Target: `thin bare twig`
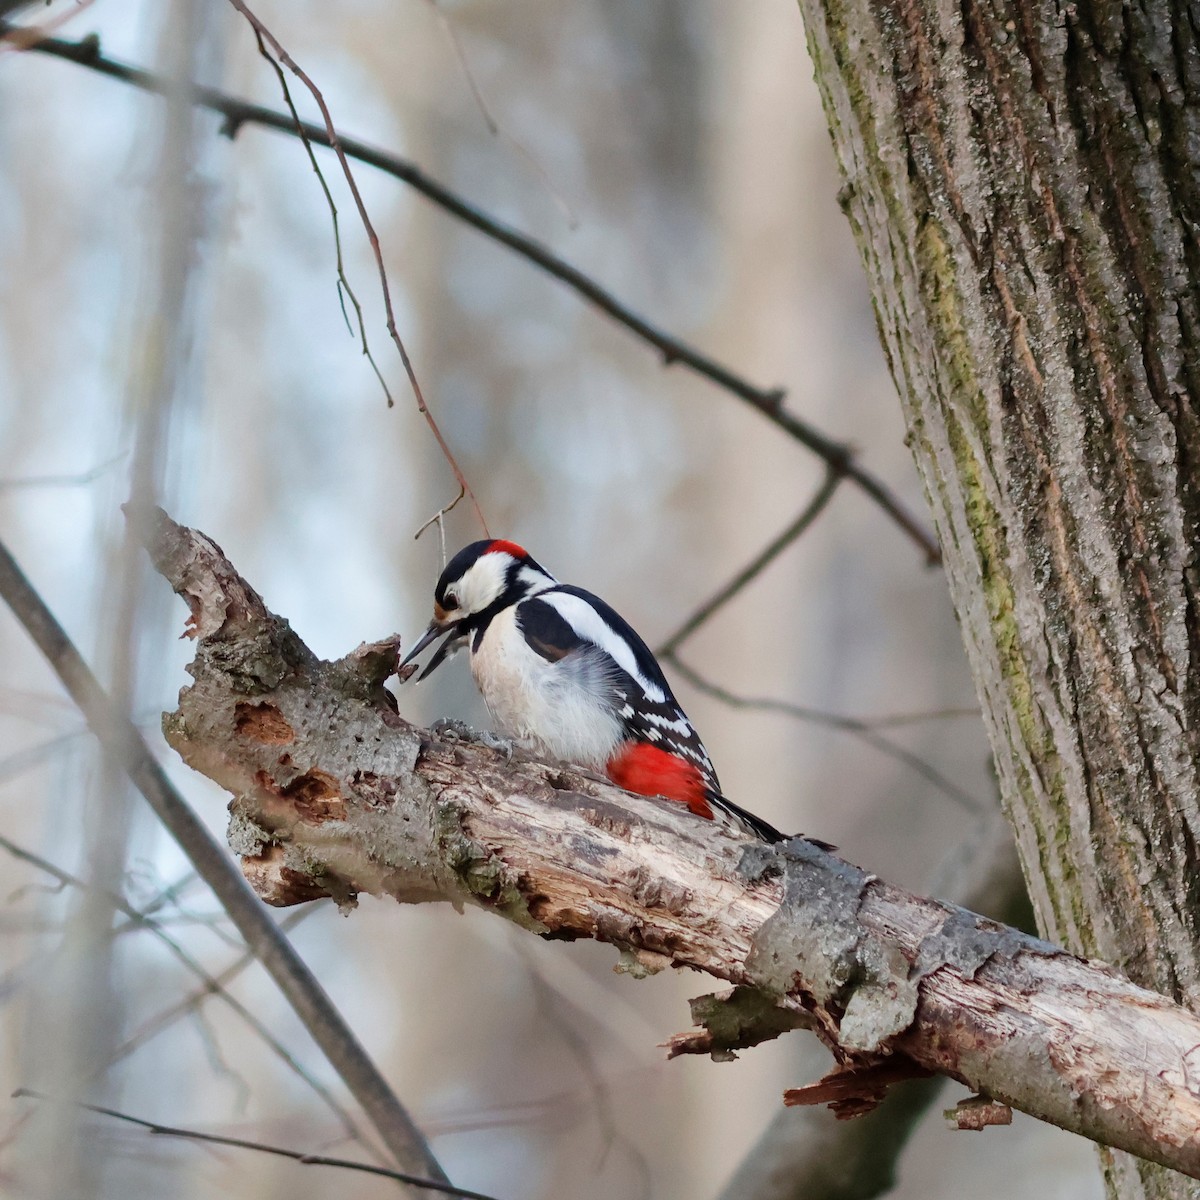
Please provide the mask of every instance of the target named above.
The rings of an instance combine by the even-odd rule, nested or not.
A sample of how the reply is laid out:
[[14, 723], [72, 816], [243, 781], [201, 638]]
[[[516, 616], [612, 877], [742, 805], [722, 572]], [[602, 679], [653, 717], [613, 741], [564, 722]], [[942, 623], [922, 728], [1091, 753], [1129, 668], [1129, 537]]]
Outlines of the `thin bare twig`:
[[733, 708], [765, 711], [843, 731], [911, 769], [942, 794], [970, 812], [979, 812], [982, 806], [974, 797], [948, 779], [929, 763], [880, 734], [867, 723], [856, 718], [839, 715], [772, 698], [743, 696], [713, 682], [682, 661], [674, 652], [665, 656], [677, 671], [699, 691]]
[[579, 224], [578, 217], [566, 199], [554, 185], [548, 173], [523, 143], [504, 128], [492, 112], [476, 77], [454, 23], [444, 10], [438, 0], [426, 0], [455, 55], [474, 102], [490, 135], [509, 143], [531, 168], [552, 200], [561, 211], [571, 231], [577, 229]]
[[317, 161], [311, 141], [303, 134], [303, 124], [293, 101], [284, 72], [265, 44], [262, 34], [255, 30], [256, 41], [260, 55], [270, 64], [276, 75], [285, 102], [326, 200], [330, 214], [334, 240], [337, 272], [338, 295], [347, 329], [353, 334], [348, 315], [345, 310], [345, 300], [348, 298], [354, 310], [362, 353], [367, 359], [382, 388], [389, 408], [394, 406], [394, 401], [385, 379], [370, 349], [362, 306], [350, 283], [345, 269], [338, 210], [327, 181]]
[[428, 528], [436, 523], [439, 534], [442, 570], [446, 567], [447, 560], [444, 518], [464, 497], [464, 491], [460, 488], [459, 494], [448, 504], [439, 509], [436, 513], [419, 528], [414, 535], [414, 541], [419, 539]]
[[[371, 221], [328, 107], [321, 91], [264, 24], [243, 0], [228, 0], [247, 21], [260, 39], [265, 40], [281, 63], [289, 69], [306, 87], [321, 111], [329, 146], [334, 151], [355, 204], [375, 259], [386, 316], [386, 326], [399, 354], [420, 412], [424, 417], [457, 481], [469, 498], [485, 534], [490, 536], [486, 520], [475, 494], [466, 479], [427, 404], [412, 363], [397, 328], [386, 269], [378, 236]], [[302, 139], [308, 141], [304, 123], [293, 119], [293, 127]]]
[[[914, 541], [931, 565], [941, 562], [940, 548], [926, 528], [879, 479], [861, 466], [851, 450], [784, 407], [784, 390], [759, 387], [708, 355], [648, 321], [608, 289], [534, 239], [490, 215], [428, 175], [414, 163], [353, 138], [337, 135], [336, 150], [402, 181], [448, 213], [541, 269], [658, 351], [667, 365], [679, 364], [745, 402], [856, 485]], [[77, 42], [47, 38], [28, 49], [66, 60], [157, 95], [168, 87], [157, 75], [101, 54], [99, 40], [93, 36]], [[226, 117], [224, 129], [231, 137], [244, 124], [253, 124], [294, 136], [299, 134], [290, 115], [230, 96], [216, 89], [197, 87], [191, 93], [194, 103]], [[301, 122], [303, 133], [315, 144], [334, 148], [336, 140], [320, 124]]]
[[253, 1091], [244, 1074], [230, 1063], [220, 1044], [214, 1027], [203, 1010], [197, 1008], [191, 1015], [210, 1070], [215, 1078], [226, 1081], [233, 1087], [235, 1095], [234, 1110], [239, 1116], [244, 1115], [252, 1095]]
[[614, 1144], [620, 1136], [610, 1089], [597, 1067], [587, 1041], [569, 1021], [556, 1003], [566, 999], [560, 991], [550, 986], [534, 963], [531, 956], [522, 948], [519, 952], [534, 993], [538, 1019], [554, 1030], [575, 1062], [591, 1100], [600, 1133], [600, 1151], [596, 1169], [602, 1166]]
[[600, 1169], [614, 1145], [621, 1144], [639, 1178], [641, 1200], [650, 1195], [652, 1190], [650, 1166], [645, 1156], [632, 1140], [621, 1132], [617, 1122], [610, 1088], [597, 1064], [586, 1039], [567, 1018], [559, 1005], [571, 1002], [563, 991], [548, 981], [523, 946], [519, 952], [534, 989], [538, 1009], [548, 1025], [554, 1029], [575, 1061], [591, 1099], [601, 1138], [600, 1152], [595, 1169]]
[[82, 486], [92, 482], [124, 460], [128, 455], [123, 452], [85, 471], [74, 474], [53, 474], [0, 478], [0, 491], [23, 489], [50, 488]]
[[[456, 1187], [441, 1180], [414, 1175], [388, 1168], [345, 1159], [297, 1151], [254, 1141], [164, 1125], [133, 1116], [113, 1109], [81, 1102], [72, 1102], [79, 1108], [144, 1128], [150, 1134], [172, 1137], [249, 1150], [290, 1159], [303, 1165], [326, 1166], [362, 1172], [389, 1179], [411, 1186], [469, 1200], [494, 1200], [486, 1194]], [[29, 1098], [55, 1103], [64, 1103], [59, 1099], [28, 1088], [18, 1088], [13, 1093], [13, 1098]]]
[[[109, 893], [106, 900], [127, 918], [131, 926], [147, 930], [166, 946], [177, 960], [202, 982], [205, 995], [215, 995], [230, 1007], [250, 1028], [335, 1114], [350, 1137], [362, 1141], [362, 1134], [352, 1117], [327, 1088], [307, 1070], [259, 1018], [237, 999], [167, 932], [160, 921], [137, 909], [121, 895]], [[62, 886], [68, 886], [83, 892], [91, 890], [86, 882], [32, 851], [27, 850], [0, 833], [0, 848], [16, 859], [26, 862], [54, 879]]]
[[269, 916], [232, 861], [178, 793], [130, 720], [115, 708], [72, 642], [19, 568], [6, 546], [0, 541], [0, 595], [30, 635], [81, 710], [106, 753], [119, 762], [228, 913], [232, 921], [362, 1108], [397, 1161], [426, 1177], [446, 1179], [423, 1136], [317, 980]]
[[777, 557], [806, 532], [829, 504], [844, 476], [830, 466], [820, 487], [810, 501], [792, 523], [766, 546], [754, 559], [684, 621], [680, 627], [663, 642], [658, 651], [659, 657], [672, 657], [682, 643], [760, 574]]

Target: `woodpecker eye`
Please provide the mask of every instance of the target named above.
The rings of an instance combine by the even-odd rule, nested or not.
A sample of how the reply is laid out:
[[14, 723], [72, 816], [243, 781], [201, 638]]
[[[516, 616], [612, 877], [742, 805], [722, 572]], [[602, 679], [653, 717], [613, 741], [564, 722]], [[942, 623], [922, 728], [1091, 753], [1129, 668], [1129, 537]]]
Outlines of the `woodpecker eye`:
[[442, 607], [447, 610], [453, 610], [458, 608], [459, 602], [457, 595], [452, 591], [448, 591], [444, 597]]

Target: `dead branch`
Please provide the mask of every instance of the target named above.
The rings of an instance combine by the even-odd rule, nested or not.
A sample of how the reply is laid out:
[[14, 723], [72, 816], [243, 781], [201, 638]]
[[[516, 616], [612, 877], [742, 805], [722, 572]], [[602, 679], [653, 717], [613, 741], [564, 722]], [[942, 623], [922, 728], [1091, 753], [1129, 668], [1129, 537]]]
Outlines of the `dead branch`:
[[229, 839], [259, 895], [277, 905], [328, 894], [347, 907], [363, 892], [407, 902], [440, 900], [489, 908], [547, 937], [594, 937], [619, 947], [625, 968], [647, 974], [668, 965], [695, 969], [733, 985], [732, 991], [697, 1002], [704, 1027], [674, 1045], [719, 1056], [799, 1026], [810, 1028], [833, 1050], [839, 1064], [825, 1088], [845, 1111], [858, 1111], [895, 1079], [935, 1072], [1049, 1122], [1200, 1178], [1200, 1020], [1166, 998], [1137, 987], [1111, 970], [950, 904], [911, 895], [797, 837], [780, 849], [743, 840], [575, 768], [493, 750], [458, 732], [421, 730], [402, 720], [383, 684], [397, 661], [398, 638], [372, 644], [334, 663], [318, 661], [283, 620], [272, 615], [212, 541], [159, 515], [145, 526], [154, 565], [188, 602], [198, 651], [177, 711], [164, 716], [165, 736], [186, 761], [232, 793]]
[[[806, 1108], [782, 1108], [748, 1151], [716, 1200], [873, 1200], [892, 1191], [896, 1185], [898, 1164], [911, 1136], [942, 1091], [944, 1076], [909, 1082], [891, 1092], [877, 1108], [857, 1121], [830, 1120], [827, 1114]], [[968, 853], [954, 870], [939, 872], [949, 893], [967, 907], [1016, 925], [1029, 918], [1029, 902], [1009, 826], [997, 808], [970, 840]]]
[[940, 1091], [942, 1078], [930, 1078], [909, 1083], [890, 1093], [877, 1109], [859, 1121], [832, 1121], [824, 1113], [811, 1109], [784, 1109], [745, 1157], [716, 1200], [874, 1200], [891, 1192], [897, 1183], [897, 1164], [911, 1136]]

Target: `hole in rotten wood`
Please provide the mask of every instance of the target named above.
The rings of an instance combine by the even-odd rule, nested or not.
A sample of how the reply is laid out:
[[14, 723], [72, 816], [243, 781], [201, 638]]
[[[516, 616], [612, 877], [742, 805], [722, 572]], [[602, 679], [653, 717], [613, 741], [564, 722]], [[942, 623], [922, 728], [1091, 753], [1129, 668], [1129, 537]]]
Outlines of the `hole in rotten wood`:
[[343, 819], [345, 815], [345, 805], [337, 780], [332, 776], [317, 768], [311, 768], [283, 788], [282, 795], [292, 802], [300, 818], [310, 824], [319, 824], [332, 819]]
[[235, 732], [241, 737], [267, 744], [288, 744], [295, 741], [295, 732], [278, 708], [267, 702], [253, 704], [239, 700], [235, 706], [234, 724]]

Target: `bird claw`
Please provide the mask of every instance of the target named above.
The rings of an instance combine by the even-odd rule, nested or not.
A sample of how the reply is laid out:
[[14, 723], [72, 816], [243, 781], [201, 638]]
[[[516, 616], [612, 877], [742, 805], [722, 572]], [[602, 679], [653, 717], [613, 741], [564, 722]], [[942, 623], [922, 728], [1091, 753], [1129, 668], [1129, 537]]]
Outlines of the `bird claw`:
[[477, 735], [477, 740], [484, 745], [503, 754], [506, 762], [511, 762], [517, 744], [513, 739], [492, 733], [488, 731], [483, 731]]
[[434, 721], [430, 727], [431, 732], [446, 740], [471, 742], [502, 753], [506, 762], [511, 761], [518, 744], [512, 739], [487, 731], [477, 731], [462, 721], [453, 718], [443, 717]]
[[447, 717], [440, 717], [434, 721], [430, 727], [431, 732], [447, 740], [474, 741], [480, 736], [474, 730], [463, 721]]

